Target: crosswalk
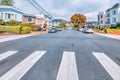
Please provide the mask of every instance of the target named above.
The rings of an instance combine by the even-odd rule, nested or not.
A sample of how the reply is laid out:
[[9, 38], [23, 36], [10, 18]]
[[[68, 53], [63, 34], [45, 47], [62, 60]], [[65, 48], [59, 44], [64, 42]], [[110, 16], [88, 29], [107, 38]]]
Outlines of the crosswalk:
[[114, 80], [120, 80], [120, 66], [118, 65], [106, 55], [103, 53], [93, 52], [93, 54], [98, 60], [106, 70], [111, 76], [113, 79]]
[[7, 51], [9, 52], [2, 53], [0, 56], [0, 61], [14, 54], [18, 52], [19, 51]]
[[[19, 80], [34, 66], [36, 62], [42, 58], [46, 53], [48, 51], [36, 51], [34, 52], [30, 55], [15, 66], [7, 72], [0, 77], [0, 80]], [[76, 59], [76, 57], [75, 52], [72, 52], [64, 51], [63, 54], [59, 68], [56, 78], [56, 80], [82, 80], [79, 77], [77, 64]], [[120, 80], [120, 66], [111, 59], [104, 53], [97, 52], [93, 52], [91, 53], [101, 65], [113, 79], [114, 80]], [[0, 56], [0, 61], [5, 60], [5, 59], [18, 53], [20, 51], [8, 51], [4, 53], [1, 53]]]

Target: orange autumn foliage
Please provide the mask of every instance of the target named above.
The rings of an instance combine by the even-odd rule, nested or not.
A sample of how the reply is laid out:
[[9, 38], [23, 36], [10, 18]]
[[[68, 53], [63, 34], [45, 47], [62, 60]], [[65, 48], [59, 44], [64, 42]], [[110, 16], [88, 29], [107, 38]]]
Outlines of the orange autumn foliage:
[[82, 14], [76, 14], [78, 13], [74, 14], [71, 18], [71, 22], [75, 25], [74, 26], [77, 28], [84, 26], [86, 22], [86, 16], [85, 16]]

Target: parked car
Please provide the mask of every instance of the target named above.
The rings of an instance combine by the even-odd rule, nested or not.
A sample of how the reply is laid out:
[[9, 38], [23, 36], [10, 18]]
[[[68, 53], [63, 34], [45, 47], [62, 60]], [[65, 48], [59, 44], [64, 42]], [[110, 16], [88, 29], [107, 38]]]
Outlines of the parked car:
[[57, 28], [57, 31], [62, 31], [62, 29], [61, 28]]
[[94, 33], [93, 28], [92, 26], [87, 26], [85, 27], [84, 27], [82, 32], [85, 33]]
[[40, 28], [40, 31], [46, 31], [46, 28]]
[[79, 28], [76, 30], [82, 32], [83, 30], [83, 28]]
[[49, 33], [53, 33], [57, 32], [56, 28], [52, 28], [47, 32]]

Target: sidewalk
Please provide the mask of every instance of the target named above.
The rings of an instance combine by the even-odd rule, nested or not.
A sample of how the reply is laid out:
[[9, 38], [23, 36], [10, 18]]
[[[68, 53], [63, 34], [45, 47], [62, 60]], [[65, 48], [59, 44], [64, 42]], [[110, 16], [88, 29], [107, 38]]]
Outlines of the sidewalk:
[[120, 40], [120, 35], [107, 34], [103, 33], [94, 33], [98, 35], [107, 37], [115, 39]]
[[42, 32], [43, 31], [39, 32], [41, 31], [35, 31], [37, 32], [32, 32], [29, 34], [12, 34], [4, 35], [0, 35], [0, 43], [9, 41], [18, 39], [32, 36], [40, 34], [46, 34], [47, 32], [48, 31]]

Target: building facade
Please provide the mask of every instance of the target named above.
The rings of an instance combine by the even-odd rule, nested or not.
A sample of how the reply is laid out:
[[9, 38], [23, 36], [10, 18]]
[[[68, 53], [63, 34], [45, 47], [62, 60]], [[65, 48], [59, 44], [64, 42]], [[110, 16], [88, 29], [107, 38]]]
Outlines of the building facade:
[[31, 24], [42, 25], [42, 27], [45, 23], [48, 27], [52, 26], [52, 21], [50, 16], [49, 18], [49, 16], [44, 14], [34, 15], [30, 14], [26, 14], [22, 12], [18, 9], [14, 7], [10, 6], [0, 6], [0, 19], [5, 20], [3, 21], [8, 22], [12, 19], [15, 20], [24, 24]]
[[36, 21], [36, 16], [29, 14], [23, 14], [22, 19], [22, 23], [25, 24], [36, 24], [35, 19]]
[[110, 26], [115, 25], [116, 25], [117, 22], [120, 22], [120, 3], [115, 4], [112, 8], [106, 10], [106, 25]]
[[97, 21], [88, 21], [87, 23], [86, 21], [86, 26], [92, 26], [93, 28], [97, 27], [98, 23]]
[[38, 14], [40, 15], [36, 15], [36, 19], [35, 24], [37, 25], [41, 25], [42, 28], [44, 25], [45, 24], [50, 27], [51, 25], [52, 27], [51, 18], [49, 16], [42, 14]]
[[107, 24], [105, 24], [106, 20], [106, 16], [104, 12], [99, 12], [98, 17], [98, 28], [101, 28]]
[[19, 22], [22, 22], [22, 17], [23, 13], [19, 10], [11, 6], [0, 6], [0, 19], [2, 19], [6, 22], [11, 21], [9, 20], [13, 19]]

